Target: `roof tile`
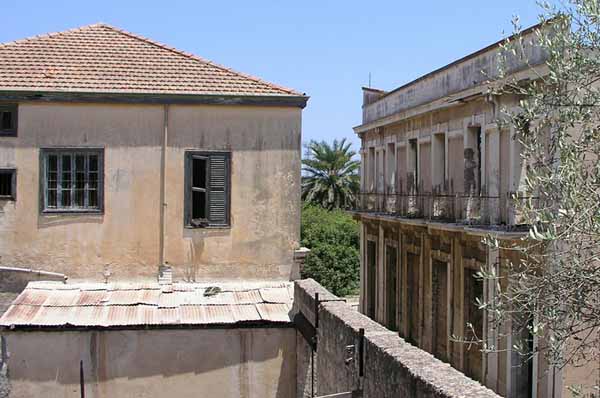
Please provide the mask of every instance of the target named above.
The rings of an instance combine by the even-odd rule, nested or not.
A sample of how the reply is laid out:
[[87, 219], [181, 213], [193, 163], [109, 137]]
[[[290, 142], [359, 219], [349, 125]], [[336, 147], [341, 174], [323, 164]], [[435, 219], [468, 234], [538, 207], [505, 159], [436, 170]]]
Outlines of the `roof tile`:
[[105, 24], [96, 24], [71, 30], [0, 44], [0, 90], [11, 91], [45, 91], [143, 94], [231, 95], [252, 96], [302, 96], [297, 92], [233, 70], [204, 59]]

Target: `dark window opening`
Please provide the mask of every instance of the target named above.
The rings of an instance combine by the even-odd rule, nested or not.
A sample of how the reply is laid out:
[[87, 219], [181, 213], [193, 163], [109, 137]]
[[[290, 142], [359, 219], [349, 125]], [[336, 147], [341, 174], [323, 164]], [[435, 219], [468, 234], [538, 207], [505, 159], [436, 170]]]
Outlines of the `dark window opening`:
[[448, 363], [448, 355], [447, 357], [449, 335], [448, 330], [448, 268], [447, 263], [434, 260], [432, 262], [432, 285], [431, 289], [432, 301], [432, 328], [433, 354], [439, 359]]
[[12, 169], [0, 169], [0, 200], [16, 200], [16, 170]]
[[417, 139], [409, 139], [409, 150], [410, 168], [413, 174], [411, 179], [412, 185], [412, 192], [417, 194], [419, 189], [419, 170], [418, 147], [418, 143]]
[[420, 268], [420, 257], [408, 252], [407, 257], [407, 314], [406, 318], [407, 324], [407, 330], [406, 341], [418, 347], [419, 337], [419, 290]]
[[482, 153], [481, 149], [482, 141], [482, 131], [480, 127], [477, 131], [477, 180], [476, 178], [477, 184], [477, 194], [480, 195], [482, 194], [481, 180], [482, 158]]
[[186, 157], [186, 208], [185, 225], [194, 228], [229, 225], [229, 153], [215, 152], [187, 152]]
[[9, 136], [16, 135], [17, 129], [17, 105], [0, 105], [0, 135], [7, 135]]
[[376, 289], [377, 283], [376, 279], [377, 267], [377, 242], [369, 240], [367, 242], [367, 289], [367, 314], [371, 319], [375, 319], [376, 307]]
[[394, 331], [398, 331], [397, 320], [397, 314], [398, 308], [397, 304], [398, 288], [398, 276], [397, 251], [396, 247], [387, 245], [386, 248], [386, 268], [387, 289], [386, 287], [387, 295], [387, 328]]
[[42, 174], [43, 195], [43, 211], [48, 212], [58, 211], [63, 212], [97, 212], [102, 211], [102, 200], [103, 190], [102, 177], [103, 155], [102, 150], [77, 149], [73, 150], [61, 150], [49, 149], [42, 152], [42, 164], [43, 170]]
[[482, 369], [483, 363], [483, 354], [481, 350], [481, 345], [479, 340], [483, 338], [483, 310], [479, 309], [477, 300], [483, 300], [483, 281], [476, 276], [477, 272], [476, 270], [464, 268], [464, 315], [466, 323], [470, 324], [471, 328], [466, 329], [466, 334], [465, 339], [471, 342], [463, 344], [464, 354], [464, 373], [473, 379], [481, 382], [483, 379]]

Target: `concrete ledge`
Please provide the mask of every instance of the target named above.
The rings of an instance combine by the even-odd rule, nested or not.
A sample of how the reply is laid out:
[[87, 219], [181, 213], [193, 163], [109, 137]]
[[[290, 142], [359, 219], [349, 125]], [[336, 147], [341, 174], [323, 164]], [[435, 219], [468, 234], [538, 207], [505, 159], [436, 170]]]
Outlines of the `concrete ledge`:
[[68, 278], [63, 274], [52, 272], [24, 268], [8, 267], [0, 267], [0, 291], [20, 293], [30, 281], [57, 281], [65, 283]]
[[319, 318], [316, 372], [317, 377], [316, 384], [319, 395], [338, 393], [354, 390], [360, 388], [359, 373], [359, 329], [365, 329], [363, 397], [401, 397], [452, 398], [465, 397], [500, 398], [495, 393], [428, 353], [406, 342], [395, 333], [354, 310], [342, 300], [334, 296], [313, 280], [304, 280], [295, 282], [295, 310], [301, 311], [309, 321], [314, 323], [314, 293], [318, 292], [323, 301], [319, 308]]
[[330, 302], [341, 302], [345, 303], [345, 300], [334, 295], [327, 290], [314, 280], [309, 278], [310, 279], [299, 280], [294, 283], [294, 295], [293, 314], [300, 312], [314, 325], [315, 321], [314, 309], [315, 307], [315, 297], [316, 293], [319, 293], [319, 300], [321, 303]]

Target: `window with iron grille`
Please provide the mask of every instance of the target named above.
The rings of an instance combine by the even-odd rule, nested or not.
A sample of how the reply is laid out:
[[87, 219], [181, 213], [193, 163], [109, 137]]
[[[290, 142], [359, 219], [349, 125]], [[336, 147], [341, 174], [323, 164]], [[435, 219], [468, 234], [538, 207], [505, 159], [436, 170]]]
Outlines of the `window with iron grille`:
[[185, 225], [191, 228], [214, 227], [227, 227], [230, 223], [230, 199], [229, 195], [230, 175], [230, 153], [224, 152], [199, 152], [191, 151], [186, 153], [185, 179], [186, 183], [185, 192]]
[[13, 104], [0, 104], [0, 136], [17, 136], [17, 105]]
[[42, 200], [42, 211], [47, 212], [101, 212], [103, 208], [103, 149], [42, 149], [41, 156], [41, 182], [43, 195]]
[[16, 169], [0, 169], [0, 200], [16, 200]]

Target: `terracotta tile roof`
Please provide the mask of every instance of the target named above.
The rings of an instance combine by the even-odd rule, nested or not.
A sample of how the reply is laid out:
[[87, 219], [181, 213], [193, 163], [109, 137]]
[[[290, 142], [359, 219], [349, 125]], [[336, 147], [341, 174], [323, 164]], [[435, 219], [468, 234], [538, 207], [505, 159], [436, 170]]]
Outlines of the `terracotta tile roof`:
[[204, 59], [105, 24], [95, 24], [76, 29], [0, 44], [0, 91], [78, 92], [83, 93], [162, 94], [259, 96], [302, 96], [302, 94], [290, 89], [266, 82], [258, 78], [237, 72]]
[[[232, 324], [241, 322], [264, 323], [291, 323], [290, 314], [293, 297], [292, 283], [238, 284], [175, 283], [168, 294], [159, 284], [147, 283], [143, 284], [127, 283], [107, 284], [96, 283], [65, 284], [58, 282], [30, 282], [26, 288], [15, 300], [0, 320], [0, 327], [98, 327], [103, 328], [137, 326], [148, 326]], [[221, 290], [217, 293], [212, 295], [205, 295], [207, 288], [215, 286]]]

